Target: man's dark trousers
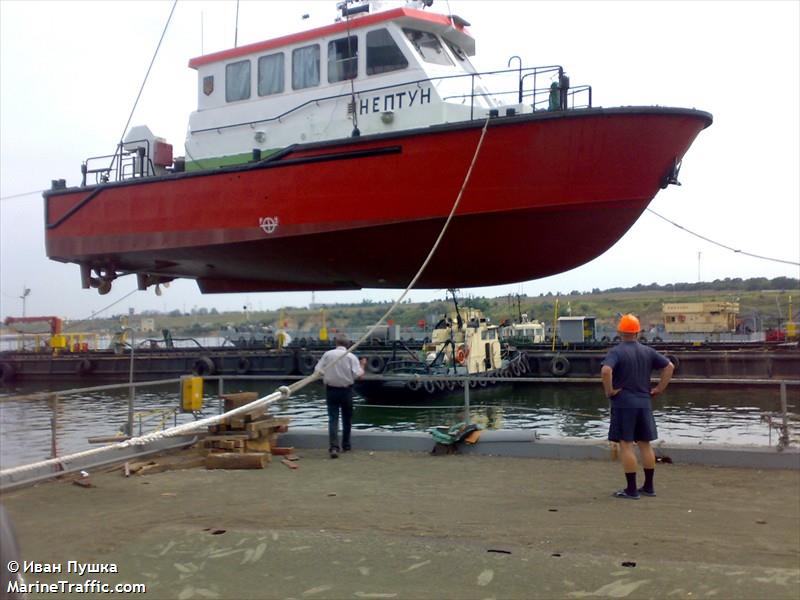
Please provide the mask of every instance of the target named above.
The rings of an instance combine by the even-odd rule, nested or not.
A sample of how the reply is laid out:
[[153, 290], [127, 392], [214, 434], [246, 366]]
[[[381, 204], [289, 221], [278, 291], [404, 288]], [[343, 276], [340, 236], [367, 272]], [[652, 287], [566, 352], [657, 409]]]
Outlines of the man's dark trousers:
[[329, 434], [329, 448], [334, 448], [339, 449], [338, 438], [338, 423], [340, 409], [342, 417], [342, 448], [348, 451], [351, 445], [350, 442], [353, 408], [352, 393], [352, 387], [340, 387], [326, 386], [326, 402], [328, 414]]

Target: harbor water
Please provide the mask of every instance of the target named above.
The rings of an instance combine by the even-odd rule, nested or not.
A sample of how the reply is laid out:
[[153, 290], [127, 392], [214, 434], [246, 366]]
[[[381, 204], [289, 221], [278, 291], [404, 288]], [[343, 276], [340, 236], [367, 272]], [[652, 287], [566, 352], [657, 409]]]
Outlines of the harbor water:
[[[56, 451], [60, 455], [87, 449], [89, 437], [114, 435], [123, 430], [128, 420], [129, 394], [127, 389], [58, 396], [57, 405], [46, 399], [11, 399], [10, 396], [76, 388], [74, 382], [27, 383], [0, 388], [0, 468], [6, 468], [51, 457], [54, 426]], [[780, 423], [780, 392], [777, 382], [774, 387], [724, 387], [717, 385], [693, 385], [674, 383], [663, 396], [653, 401], [660, 439], [668, 443], [775, 445], [779, 435], [763, 415], [774, 414], [773, 423]], [[470, 390], [470, 420], [486, 428], [526, 430], [543, 437], [570, 437], [604, 440], [607, 433], [609, 408], [599, 384], [506, 384]], [[464, 398], [462, 392], [412, 405], [370, 403], [355, 393], [354, 430], [422, 431], [435, 426], [450, 425], [464, 420]], [[171, 414], [179, 404], [178, 383], [138, 388], [135, 395], [134, 434], [147, 433], [163, 427], [192, 420], [192, 414]], [[315, 382], [291, 398], [277, 403], [272, 412], [291, 417], [291, 426], [326, 427], [327, 421], [323, 386]], [[788, 417], [790, 438], [796, 442], [800, 436], [800, 386], [788, 386]], [[281, 384], [275, 381], [225, 380], [224, 392], [254, 391], [263, 397]], [[205, 403], [203, 417], [221, 412], [217, 381], [206, 381], [204, 388]]]

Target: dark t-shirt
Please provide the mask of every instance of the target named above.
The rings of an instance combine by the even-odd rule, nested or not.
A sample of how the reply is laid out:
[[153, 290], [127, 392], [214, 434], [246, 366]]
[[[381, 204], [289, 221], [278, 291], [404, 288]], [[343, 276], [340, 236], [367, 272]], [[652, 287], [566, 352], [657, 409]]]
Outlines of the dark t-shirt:
[[653, 370], [659, 370], [664, 368], [670, 363], [667, 358], [651, 348], [634, 341], [620, 343], [611, 349], [603, 360], [602, 364], [613, 369], [612, 388], [623, 390], [613, 398], [614, 406], [627, 407], [649, 406], [651, 385], [650, 378]]

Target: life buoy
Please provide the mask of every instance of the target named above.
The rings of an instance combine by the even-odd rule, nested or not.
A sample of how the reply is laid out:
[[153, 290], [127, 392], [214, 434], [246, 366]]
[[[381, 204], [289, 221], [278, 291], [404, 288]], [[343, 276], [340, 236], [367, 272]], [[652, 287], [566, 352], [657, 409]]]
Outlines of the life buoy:
[[488, 383], [488, 381], [484, 379], [482, 379], [478, 381], [478, 385], [483, 388], [487, 387]]
[[196, 360], [193, 365], [192, 371], [195, 376], [206, 376], [213, 375], [216, 371], [216, 365], [210, 357], [205, 356]]
[[673, 355], [666, 355], [666, 358], [674, 365], [674, 369], [676, 373], [679, 367], [680, 363], [680, 362], [677, 356]]
[[420, 382], [417, 380], [411, 380], [406, 383], [406, 386], [410, 391], [415, 392], [419, 390], [421, 386]]
[[473, 379], [472, 378], [469, 382], [469, 386], [473, 389], [477, 387], [477, 381]]
[[562, 356], [557, 356], [552, 359], [550, 366], [550, 370], [553, 375], [557, 377], [562, 377], [569, 373], [570, 369], [570, 365], [569, 361], [566, 357]]
[[456, 361], [461, 364], [465, 362], [469, 356], [469, 347], [461, 346], [456, 352]]
[[441, 380], [437, 380], [435, 383], [436, 386], [439, 391], [443, 391], [447, 388], [447, 384], [445, 381]]
[[457, 383], [456, 382], [452, 380], [448, 380], [446, 383], [447, 388], [449, 391], [453, 391], [457, 387]]
[[92, 371], [93, 367], [92, 362], [88, 359], [84, 358], [79, 361], [78, 362], [75, 368], [77, 374], [82, 375], [88, 374]]
[[428, 380], [424, 382], [424, 387], [426, 392], [430, 394], [433, 394], [436, 388], [433, 382], [429, 380]]
[[16, 370], [12, 364], [5, 362], [0, 363], [0, 381], [5, 382], [3, 383], [13, 380], [16, 374]]
[[381, 373], [383, 370], [385, 365], [385, 361], [383, 357], [378, 355], [373, 355], [368, 358], [366, 365], [367, 371], [371, 373]]
[[316, 365], [317, 361], [313, 355], [309, 353], [305, 353], [300, 355], [298, 359], [298, 369], [301, 374], [306, 375], [312, 373]]
[[238, 358], [236, 370], [238, 374], [242, 375], [247, 374], [250, 370], [251, 365], [250, 361], [246, 356], [242, 356]]
[[510, 368], [512, 373], [515, 377], [519, 377], [521, 374], [521, 370], [520, 366], [518, 362], [515, 362], [511, 363]]

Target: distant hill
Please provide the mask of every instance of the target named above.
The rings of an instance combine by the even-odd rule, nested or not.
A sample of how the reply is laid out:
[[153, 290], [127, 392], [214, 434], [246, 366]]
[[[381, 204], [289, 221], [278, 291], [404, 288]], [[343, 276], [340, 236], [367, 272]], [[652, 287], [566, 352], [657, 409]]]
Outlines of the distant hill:
[[[552, 322], [557, 298], [559, 316], [574, 315], [596, 316], [599, 324], [613, 324], [618, 313], [633, 313], [640, 317], [644, 327], [661, 322], [661, 306], [663, 302], [739, 301], [741, 316], [758, 315], [766, 327], [774, 327], [787, 320], [789, 296], [793, 296], [795, 320], [800, 320], [800, 279], [780, 277], [773, 279], [761, 278], [716, 280], [712, 282], [638, 285], [631, 288], [594, 289], [590, 291], [550, 292], [538, 296], [514, 295], [490, 298], [459, 295], [460, 304], [479, 308], [496, 324], [506, 319], [517, 320], [523, 312], [531, 319]], [[155, 338], [164, 327], [177, 335], [181, 334], [198, 336], [217, 332], [227, 325], [238, 327], [243, 325], [281, 327], [281, 319], [291, 331], [317, 332], [321, 328], [323, 313], [328, 328], [357, 328], [369, 326], [379, 319], [389, 307], [390, 302], [376, 302], [366, 299], [358, 303], [338, 304], [315, 308], [291, 307], [273, 311], [225, 312], [203, 309], [184, 314], [177, 310], [169, 313], [148, 312], [129, 318], [134, 327], [142, 316], [153, 317], [156, 327]], [[423, 321], [428, 328], [444, 314], [452, 310], [452, 301], [443, 299], [419, 303], [404, 303], [397, 308], [391, 317], [395, 324], [413, 328]], [[122, 314], [107, 318], [66, 324], [67, 331], [94, 331], [119, 329]]]

